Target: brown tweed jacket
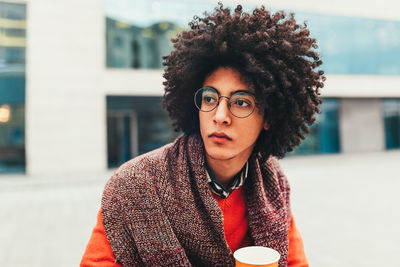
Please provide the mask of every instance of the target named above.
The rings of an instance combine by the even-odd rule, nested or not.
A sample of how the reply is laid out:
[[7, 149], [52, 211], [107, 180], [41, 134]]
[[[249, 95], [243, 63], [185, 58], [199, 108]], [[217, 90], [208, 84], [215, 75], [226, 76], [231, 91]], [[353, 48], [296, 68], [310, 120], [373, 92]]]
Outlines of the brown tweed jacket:
[[[200, 135], [182, 135], [173, 143], [133, 159], [120, 167], [106, 185], [102, 200], [103, 221], [106, 235], [117, 261], [124, 266], [234, 266], [233, 255], [228, 246], [224, 234], [222, 213], [209, 188], [205, 171], [204, 147]], [[271, 247], [280, 252], [281, 256], [279, 267], [287, 266], [288, 240], [288, 229], [290, 224], [289, 185], [276, 160], [272, 157], [265, 159], [253, 153], [249, 161], [250, 166], [248, 178], [245, 183], [246, 201], [250, 233], [255, 245]]]

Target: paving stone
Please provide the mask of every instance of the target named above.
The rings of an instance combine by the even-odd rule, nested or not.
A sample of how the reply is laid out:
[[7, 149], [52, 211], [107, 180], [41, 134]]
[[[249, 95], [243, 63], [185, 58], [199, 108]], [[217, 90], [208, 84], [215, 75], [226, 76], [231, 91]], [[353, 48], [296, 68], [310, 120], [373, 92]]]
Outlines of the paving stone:
[[[288, 157], [280, 162], [291, 184], [292, 208], [295, 218], [304, 240], [306, 252], [311, 266], [349, 266], [398, 266], [398, 255], [400, 255], [400, 230], [398, 223], [400, 216], [397, 206], [400, 202], [400, 178], [398, 167], [400, 160], [400, 150], [379, 153], [317, 156]], [[18, 175], [0, 175], [0, 250], [0, 267], [23, 267], [78, 266], [96, 220], [96, 215], [99, 210], [102, 190], [111, 172], [89, 176], [85, 175], [71, 179], [66, 177], [42, 178], [34, 178]]]

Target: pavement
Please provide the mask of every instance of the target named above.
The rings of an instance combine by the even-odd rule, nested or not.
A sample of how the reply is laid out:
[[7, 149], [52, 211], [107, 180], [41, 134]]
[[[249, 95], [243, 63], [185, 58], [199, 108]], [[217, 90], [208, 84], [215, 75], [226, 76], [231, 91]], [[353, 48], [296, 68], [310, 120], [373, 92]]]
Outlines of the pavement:
[[291, 197], [292, 209], [303, 238], [306, 252], [311, 266], [323, 267], [344, 266], [362, 267], [383, 266], [399, 266], [400, 244], [399, 210], [400, 198], [400, 150], [377, 153], [317, 156], [296, 158], [290, 158], [283, 161], [282, 165], [291, 184], [292, 192]]
[[[329, 267], [334, 266], [350, 267], [359, 266], [399, 266], [400, 244], [399, 212], [400, 196], [400, 175], [398, 169], [400, 162], [400, 150], [361, 154], [346, 154], [315, 156], [293, 156], [280, 161], [292, 187], [291, 203], [296, 222], [303, 237], [306, 253], [311, 266]], [[0, 175], [0, 267], [17, 267], [78, 266], [95, 223], [100, 204], [102, 190], [112, 171], [104, 173], [48, 177], [31, 177], [24, 175]]]

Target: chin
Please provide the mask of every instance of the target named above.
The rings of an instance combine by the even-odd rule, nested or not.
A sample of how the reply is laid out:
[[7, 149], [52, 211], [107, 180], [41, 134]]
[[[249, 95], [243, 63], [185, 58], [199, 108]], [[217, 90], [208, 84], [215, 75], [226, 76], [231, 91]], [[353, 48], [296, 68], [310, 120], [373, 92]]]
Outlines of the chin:
[[234, 158], [234, 154], [232, 152], [228, 151], [225, 150], [227, 149], [216, 148], [212, 148], [210, 149], [206, 149], [206, 152], [209, 157], [216, 160], [228, 160]]

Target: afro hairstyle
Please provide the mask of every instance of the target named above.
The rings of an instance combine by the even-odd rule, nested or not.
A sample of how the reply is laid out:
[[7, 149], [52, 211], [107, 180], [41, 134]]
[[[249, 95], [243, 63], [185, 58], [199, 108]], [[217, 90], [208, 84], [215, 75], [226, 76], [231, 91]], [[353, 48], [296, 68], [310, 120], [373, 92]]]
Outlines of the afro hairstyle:
[[167, 56], [163, 57], [165, 93], [163, 99], [163, 105], [168, 112], [176, 131], [182, 131], [187, 134], [199, 133], [199, 111], [194, 104], [193, 97], [195, 93], [202, 85], [206, 77], [220, 67], [229, 67], [238, 71], [248, 86], [255, 94], [260, 107], [264, 112], [264, 117], [269, 127], [268, 131], [263, 129], [258, 138], [254, 151], [262, 153], [265, 157], [271, 155], [280, 158], [297, 147], [309, 132], [309, 128], [315, 121], [315, 114], [320, 112], [321, 99], [319, 89], [323, 87], [325, 79], [324, 72], [318, 68], [322, 63], [318, 55], [316, 40], [310, 37], [310, 33], [305, 22], [301, 25], [297, 24], [293, 12], [287, 16], [283, 10], [272, 14], [263, 6], [254, 9], [251, 14], [244, 12], [241, 5], [237, 5], [233, 12], [219, 3], [212, 14], [204, 13], [204, 17], [194, 16], [193, 20], [189, 23], [190, 29], [183, 31], [171, 40], [175, 49]]

